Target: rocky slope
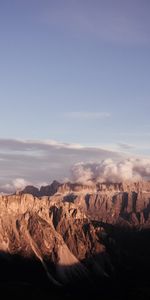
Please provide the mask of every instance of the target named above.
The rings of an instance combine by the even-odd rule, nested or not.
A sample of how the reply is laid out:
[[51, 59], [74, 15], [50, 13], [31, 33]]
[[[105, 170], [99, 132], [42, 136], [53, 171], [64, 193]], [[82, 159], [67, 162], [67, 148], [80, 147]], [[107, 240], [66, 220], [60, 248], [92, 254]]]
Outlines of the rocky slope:
[[[60, 201], [73, 203], [83, 212], [91, 219], [97, 220], [105, 222], [110, 223], [124, 222], [125, 220], [126, 225], [132, 224], [133, 225], [146, 225], [150, 223], [150, 182], [125, 182], [118, 184], [110, 184], [110, 183], [87, 185], [75, 184], [69, 183], [61, 184], [55, 181], [49, 186], [43, 187], [42, 186], [40, 190], [36, 190], [36, 194], [39, 197], [45, 196], [49, 196], [52, 198], [55, 194]], [[30, 186], [25, 188], [25, 189], [22, 193], [28, 192], [35, 196], [35, 188]]]
[[[0, 289], [6, 275], [6, 281], [12, 282], [12, 278], [16, 278], [18, 291], [18, 283], [26, 281], [39, 286], [44, 283], [44, 290], [50, 287], [50, 294], [54, 286], [61, 290], [65, 288], [65, 298], [68, 297], [68, 289], [71, 293], [71, 298], [82, 291], [91, 298], [97, 291], [104, 296], [114, 293], [116, 299], [120, 299], [120, 289], [124, 288], [124, 280], [130, 285], [131, 281], [133, 286], [129, 288], [129, 291], [133, 289], [135, 291], [144, 278], [142, 288], [145, 293], [145, 281], [147, 277], [137, 275], [140, 267], [140, 274], [147, 274], [150, 266], [149, 252], [150, 248], [147, 243], [149, 236], [150, 214], [150, 183], [146, 182], [111, 184], [101, 184], [85, 185], [69, 183], [61, 184], [55, 181], [51, 185], [40, 189], [30, 186], [26, 187], [23, 191], [13, 195], [4, 196], [0, 195]], [[14, 277], [12, 270], [17, 270]], [[146, 286], [149, 296], [150, 292], [148, 286]], [[130, 269], [131, 276], [128, 274]], [[126, 299], [128, 296], [126, 292]]]
[[[99, 233], [100, 227], [95, 228], [85, 214], [77, 208], [75, 204], [67, 202], [62, 202], [60, 198], [54, 195], [52, 199], [45, 197], [40, 199], [28, 194], [22, 195], [0, 196], [0, 252], [39, 260], [48, 277], [50, 282], [56, 285], [61, 286], [71, 281], [77, 281], [82, 278], [89, 278], [87, 266], [84, 264], [83, 260], [94, 255], [102, 253], [104, 257], [104, 261], [109, 259], [105, 253], [105, 246], [100, 241]], [[107, 276], [104, 268], [101, 264], [97, 268], [100, 276]]]

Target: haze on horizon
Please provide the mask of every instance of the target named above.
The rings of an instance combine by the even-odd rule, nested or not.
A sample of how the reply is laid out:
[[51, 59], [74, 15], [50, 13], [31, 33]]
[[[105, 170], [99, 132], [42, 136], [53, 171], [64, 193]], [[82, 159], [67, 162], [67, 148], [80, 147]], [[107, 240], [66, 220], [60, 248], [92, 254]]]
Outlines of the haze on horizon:
[[150, 4], [149, 0], [98, 0], [57, 1], [53, 0], [13, 0], [2, 0], [0, 4], [0, 31], [1, 35], [0, 48], [0, 80], [1, 84], [0, 93], [1, 114], [0, 119], [0, 190], [11, 189], [16, 185], [30, 183], [38, 184], [47, 183], [53, 179], [63, 180], [69, 177], [73, 169], [77, 170], [78, 163], [78, 177], [91, 177], [95, 163], [103, 176], [105, 172], [101, 164], [108, 164], [113, 176], [117, 177], [117, 173], [123, 172], [123, 176], [149, 178], [150, 174], [150, 123], [149, 119], [150, 101], [150, 86], [149, 82], [150, 74], [150, 62], [149, 58], [150, 42], [150, 20], [149, 16]]

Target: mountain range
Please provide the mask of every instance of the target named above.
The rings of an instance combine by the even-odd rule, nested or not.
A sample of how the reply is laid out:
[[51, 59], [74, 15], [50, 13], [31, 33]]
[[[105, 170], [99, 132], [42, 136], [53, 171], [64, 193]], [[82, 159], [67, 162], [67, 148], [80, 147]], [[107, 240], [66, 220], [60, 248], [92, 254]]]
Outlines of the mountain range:
[[105, 183], [95, 183], [87, 185], [69, 182], [61, 183], [54, 181], [51, 185], [44, 186], [39, 189], [33, 186], [28, 186], [23, 190], [10, 195], [0, 195], [0, 202], [0, 287], [9, 296], [19, 297], [20, 291], [24, 291], [24, 295], [40, 296], [45, 299], [51, 295], [52, 299], [59, 297], [73, 299], [83, 294], [87, 298], [95, 297], [105, 299], [112, 297], [116, 299], [142, 299], [150, 296], [149, 280], [150, 252], [149, 240], [150, 230], [150, 182], [143, 181], [139, 182]]

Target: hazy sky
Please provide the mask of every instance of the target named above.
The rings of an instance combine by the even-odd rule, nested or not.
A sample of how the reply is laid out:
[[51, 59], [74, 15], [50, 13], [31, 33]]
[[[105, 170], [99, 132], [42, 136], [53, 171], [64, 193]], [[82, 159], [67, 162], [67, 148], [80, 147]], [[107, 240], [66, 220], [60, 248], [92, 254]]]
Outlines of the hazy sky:
[[0, 137], [9, 139], [54, 140], [69, 143], [77, 143], [87, 146], [97, 146], [108, 149], [129, 151], [133, 154], [145, 155], [149, 156], [150, 144], [150, 23], [150, 0], [144, 0], [30, 0], [0, 0]]

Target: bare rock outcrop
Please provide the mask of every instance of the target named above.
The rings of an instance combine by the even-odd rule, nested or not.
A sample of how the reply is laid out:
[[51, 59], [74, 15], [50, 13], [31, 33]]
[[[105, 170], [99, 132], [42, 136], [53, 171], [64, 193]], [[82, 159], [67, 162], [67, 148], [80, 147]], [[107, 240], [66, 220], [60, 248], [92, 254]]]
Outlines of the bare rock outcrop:
[[110, 183], [95, 183], [88, 185], [84, 185], [77, 183], [67, 183], [61, 184], [56, 181], [54, 181], [51, 185], [41, 188], [38, 193], [36, 188], [32, 190], [31, 188], [27, 187], [22, 193], [22, 194], [27, 191], [33, 195], [38, 195], [39, 197], [48, 196], [50, 197], [50, 201], [55, 201], [59, 199], [60, 202], [74, 203], [88, 218], [114, 224], [114, 223], [118, 222], [121, 218], [129, 224], [134, 225], [148, 225], [150, 222], [150, 182], [143, 181], [139, 182], [134, 182]]
[[129, 224], [134, 225], [148, 225], [150, 222], [150, 182], [137, 182], [133, 183], [127, 182], [117, 184], [96, 184], [96, 191], [92, 190], [88, 192], [85, 188], [78, 191], [73, 191], [64, 195], [64, 201], [68, 202], [72, 202], [80, 208], [90, 219], [102, 221], [107, 223], [114, 224], [120, 220], [121, 217], [124, 220]]
[[[52, 200], [48, 197], [43, 197], [40, 199], [28, 194], [19, 195], [0, 196], [0, 252], [8, 253], [12, 255], [19, 255], [25, 257], [38, 259], [41, 263], [50, 281], [55, 284], [60, 285], [65, 283], [71, 279], [85, 276], [89, 277], [87, 269], [82, 262], [86, 257], [91, 256], [96, 253], [105, 252], [105, 247], [100, 242], [97, 231], [82, 211], [81, 211], [72, 203], [62, 202], [59, 197], [52, 197]], [[100, 265], [101, 275], [106, 273]], [[53, 273], [51, 270], [50, 265], [53, 265]]]

